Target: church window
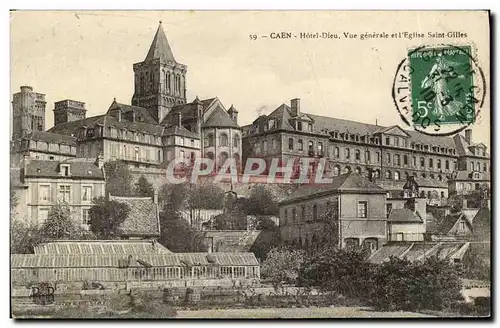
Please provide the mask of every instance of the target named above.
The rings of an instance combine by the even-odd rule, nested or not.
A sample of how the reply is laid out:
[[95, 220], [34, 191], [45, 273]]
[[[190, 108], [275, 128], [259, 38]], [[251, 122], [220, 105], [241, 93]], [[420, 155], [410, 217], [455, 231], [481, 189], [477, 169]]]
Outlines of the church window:
[[227, 146], [228, 144], [228, 138], [227, 134], [223, 133], [221, 134], [220, 135], [220, 146]]

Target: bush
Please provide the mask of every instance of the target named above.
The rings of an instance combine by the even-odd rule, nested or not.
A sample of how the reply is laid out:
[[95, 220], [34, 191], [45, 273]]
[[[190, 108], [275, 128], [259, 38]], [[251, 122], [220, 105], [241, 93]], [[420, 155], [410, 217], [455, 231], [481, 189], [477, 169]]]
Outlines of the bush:
[[408, 310], [417, 311], [425, 309], [434, 310], [442, 310], [449, 309], [463, 299], [460, 292], [461, 288], [461, 283], [456, 268], [446, 260], [441, 260], [434, 257], [428, 258], [423, 262], [412, 262], [395, 258], [391, 258], [389, 261], [379, 265], [375, 268], [371, 285], [370, 302], [376, 309], [383, 310]]
[[301, 286], [317, 287], [324, 292], [331, 292], [350, 297], [363, 297], [367, 295], [370, 283], [371, 265], [365, 261], [365, 256], [363, 252], [359, 251], [339, 249], [335, 247], [328, 247], [316, 255], [308, 258], [301, 268], [299, 282]]

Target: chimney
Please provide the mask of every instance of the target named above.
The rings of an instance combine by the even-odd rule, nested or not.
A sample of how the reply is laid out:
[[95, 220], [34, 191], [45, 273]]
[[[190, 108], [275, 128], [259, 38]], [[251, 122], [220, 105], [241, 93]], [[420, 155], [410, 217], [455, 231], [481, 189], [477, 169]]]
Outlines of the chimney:
[[233, 122], [237, 124], [238, 112], [234, 106], [232, 104], [230, 108], [229, 107], [228, 113], [230, 116]]
[[154, 188], [154, 196], [153, 198], [154, 204], [158, 204], [158, 192], [157, 188]]
[[296, 98], [291, 100], [291, 108], [292, 116], [296, 116], [300, 115], [300, 99], [298, 98]]
[[102, 169], [104, 165], [104, 158], [101, 152], [97, 157], [95, 162], [96, 166], [100, 169]]
[[465, 132], [465, 138], [468, 144], [470, 145], [472, 141], [472, 130], [470, 129], [466, 129]]

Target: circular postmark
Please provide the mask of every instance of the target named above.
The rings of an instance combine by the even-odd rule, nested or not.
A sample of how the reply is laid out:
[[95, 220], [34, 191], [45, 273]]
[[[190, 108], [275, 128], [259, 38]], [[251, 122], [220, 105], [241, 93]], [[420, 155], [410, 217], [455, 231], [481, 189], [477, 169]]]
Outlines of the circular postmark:
[[439, 45], [435, 46], [422, 46], [409, 50], [406, 58], [400, 61], [393, 80], [392, 96], [394, 103], [401, 118], [405, 124], [424, 134], [435, 136], [450, 136], [463, 130], [475, 122], [479, 115], [486, 96], [486, 81], [483, 72], [473, 55], [473, 48], [469, 45]]

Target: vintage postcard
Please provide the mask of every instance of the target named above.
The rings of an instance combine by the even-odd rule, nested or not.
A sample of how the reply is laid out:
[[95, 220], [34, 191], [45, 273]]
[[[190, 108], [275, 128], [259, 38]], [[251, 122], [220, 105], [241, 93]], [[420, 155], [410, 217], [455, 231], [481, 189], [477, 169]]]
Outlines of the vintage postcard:
[[491, 309], [491, 95], [490, 12], [477, 11], [20, 11], [10, 11], [11, 130], [10, 137], [10, 265], [11, 317], [15, 319], [38, 318], [248, 318], [491, 318]]

